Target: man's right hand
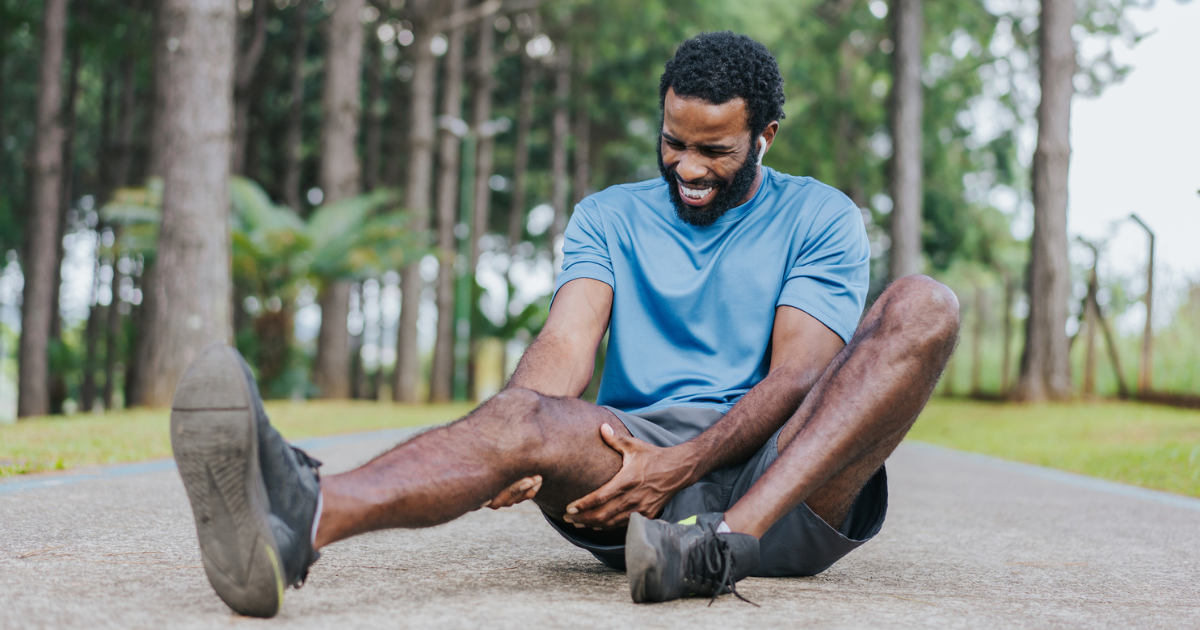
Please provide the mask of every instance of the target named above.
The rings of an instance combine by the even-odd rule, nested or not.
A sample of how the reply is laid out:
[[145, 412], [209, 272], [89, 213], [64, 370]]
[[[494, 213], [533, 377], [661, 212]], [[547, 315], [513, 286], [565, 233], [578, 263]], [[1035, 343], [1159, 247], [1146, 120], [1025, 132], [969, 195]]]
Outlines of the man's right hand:
[[541, 488], [543, 478], [539, 475], [522, 479], [511, 485], [481, 507], [488, 507], [495, 510], [514, 505], [533, 498]]

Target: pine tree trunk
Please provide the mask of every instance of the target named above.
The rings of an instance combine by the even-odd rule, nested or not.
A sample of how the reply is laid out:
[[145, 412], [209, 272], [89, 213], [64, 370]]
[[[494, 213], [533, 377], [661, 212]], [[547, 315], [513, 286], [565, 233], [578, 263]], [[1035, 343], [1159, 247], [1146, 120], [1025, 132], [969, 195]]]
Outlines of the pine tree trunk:
[[238, 51], [236, 66], [234, 101], [234, 137], [231, 172], [243, 176], [246, 172], [246, 158], [250, 124], [250, 111], [255, 91], [254, 81], [259, 61], [265, 49], [268, 0], [254, 0], [251, 25], [252, 29], [249, 39], [245, 48]]
[[157, 107], [163, 115], [161, 130], [166, 144], [162, 149], [163, 188], [162, 217], [155, 267], [144, 288], [141, 353], [138, 358], [141, 375], [133, 399], [139, 404], [152, 407], [169, 406], [176, 382], [205, 346], [215, 341], [228, 342], [232, 339], [230, 303], [230, 240], [228, 227], [232, 108], [234, 80], [236, 12], [233, 3], [217, 0], [163, 0], [159, 18], [165, 41], [162, 97], [166, 100]]
[[555, 262], [555, 275], [558, 271], [558, 241], [566, 226], [566, 209], [569, 181], [567, 158], [567, 148], [569, 129], [568, 111], [570, 95], [570, 82], [571, 78], [569, 52], [564, 42], [557, 52], [557, 60], [555, 76], [555, 108], [553, 118], [553, 138], [551, 162], [552, 174], [552, 191], [553, 221], [548, 234], [548, 244], [552, 258]]
[[986, 328], [987, 313], [989, 309], [986, 288], [976, 283], [974, 287], [974, 328], [972, 338], [971, 381], [971, 396], [979, 397], [983, 394], [982, 381], [982, 367], [983, 339]]
[[891, 191], [893, 203], [891, 222], [890, 274], [892, 279], [922, 272], [921, 244], [923, 156], [922, 139], [923, 87], [921, 81], [923, 30], [922, 0], [893, 0], [892, 9], [895, 49], [893, 53], [893, 88], [890, 106], [893, 153], [891, 164]]
[[[526, 192], [526, 184], [529, 156], [529, 139], [532, 126], [532, 115], [534, 103], [534, 89], [538, 66], [523, 50], [524, 42], [520, 53], [521, 65], [521, 81], [519, 93], [518, 114], [513, 162], [514, 166], [512, 184], [512, 192], [507, 235], [507, 242], [509, 249], [509, 263], [507, 276], [509, 291], [509, 303], [513, 301], [515, 290], [513, 278], [514, 264], [517, 258], [520, 246], [524, 239]], [[501, 363], [502, 371], [506, 371], [508, 363], [508, 343], [502, 345]]]
[[103, 324], [102, 320], [104, 309], [97, 300], [100, 285], [98, 275], [100, 268], [98, 257], [94, 266], [93, 286], [90, 297], [90, 306], [85, 331], [85, 353], [83, 365], [83, 372], [80, 393], [79, 409], [84, 413], [92, 411], [97, 396], [95, 378], [99, 339]]
[[290, 76], [290, 101], [285, 131], [283, 152], [285, 163], [283, 181], [283, 195], [285, 203], [297, 212], [302, 212], [303, 204], [300, 186], [302, 159], [303, 111], [304, 85], [304, 63], [306, 58], [308, 39], [307, 16], [312, 0], [301, 0], [295, 9], [292, 28], [296, 38], [293, 43], [289, 72]]
[[[364, 0], [338, 0], [328, 23], [326, 57], [322, 95], [322, 112], [320, 182], [326, 204], [357, 195], [360, 190], [361, 173], [357, 153], [357, 141], [360, 112], [360, 85], [364, 31], [359, 17], [364, 5]], [[319, 298], [322, 314], [314, 372], [314, 381], [324, 398], [347, 398], [351, 395], [349, 331], [346, 324], [349, 311], [350, 283], [342, 280], [326, 279]]]
[[[107, 309], [105, 339], [105, 359], [104, 363], [105, 381], [102, 395], [106, 412], [114, 409], [117, 365], [120, 361], [122, 315], [120, 311], [120, 287], [122, 275], [119, 264], [120, 258], [115, 255], [112, 261], [113, 271], [111, 285], [111, 291], [112, 297]], [[114, 230], [114, 239], [118, 236]], [[126, 369], [126, 378], [128, 378], [128, 369]]]
[[[431, 10], [414, 23], [414, 41], [410, 48], [413, 55], [413, 76], [411, 80], [409, 143], [404, 208], [411, 216], [411, 230], [421, 236], [429, 230], [431, 207], [431, 191], [435, 127], [434, 114], [436, 87], [436, 60], [430, 48], [434, 33], [432, 29], [433, 14]], [[424, 281], [419, 273], [419, 260], [411, 260], [403, 269], [401, 283], [402, 302], [397, 334], [396, 366], [394, 370], [393, 400], [397, 402], [417, 403], [417, 385], [420, 369], [417, 342], [417, 323]]]
[[1065, 331], [1069, 298], [1070, 272], [1067, 253], [1067, 186], [1070, 155], [1069, 128], [1073, 76], [1076, 69], [1075, 46], [1070, 32], [1076, 18], [1073, 0], [1043, 0], [1039, 32], [1041, 101], [1037, 109], [1038, 135], [1033, 166], [1034, 225], [1028, 274], [1030, 309], [1026, 325], [1026, 342], [1016, 394], [1018, 399], [1028, 401], [1068, 398], [1071, 391], [1067, 337]]
[[573, 205], [577, 205], [586, 197], [590, 180], [590, 115], [588, 111], [588, 93], [586, 88], [579, 91], [574, 130], [575, 141], [574, 154]]
[[54, 296], [58, 287], [54, 285], [56, 252], [63, 170], [62, 157], [63, 128], [61, 124], [62, 92], [60, 79], [65, 43], [67, 0], [45, 0], [43, 4], [35, 134], [32, 165], [30, 209], [26, 225], [26, 242], [22, 312], [22, 330], [19, 348], [18, 417], [43, 415], [49, 412], [48, 367], [48, 346]]
[[[493, 69], [493, 51], [495, 39], [494, 18], [488, 17], [480, 20], [477, 47], [472, 115], [472, 126], [480, 135], [477, 148], [476, 157], [473, 204], [473, 223], [467, 272], [471, 279], [472, 317], [478, 292], [474, 279], [480, 256], [480, 240], [488, 231], [490, 220], [491, 192], [489, 180], [493, 173], [494, 131], [484, 129], [491, 116], [492, 92], [494, 88]], [[477, 400], [476, 371], [479, 343], [477, 327], [471, 326], [467, 371], [467, 390], [469, 400]]]
[[367, 101], [364, 107], [364, 148], [363, 189], [369, 191], [378, 187], [380, 181], [382, 144], [382, 113], [380, 105], [382, 86], [383, 61], [381, 52], [382, 44], [376, 36], [369, 36], [367, 48], [368, 54], [365, 68], [367, 76]]
[[[430, 380], [430, 402], [445, 402], [451, 400], [454, 369], [455, 320], [455, 297], [454, 284], [456, 276], [457, 239], [454, 233], [458, 217], [458, 192], [460, 172], [460, 138], [444, 127], [440, 132], [439, 163], [437, 198], [439, 264], [436, 293], [438, 314], [437, 331]], [[464, 27], [460, 25], [449, 30], [444, 76], [442, 118], [448, 121], [462, 118], [462, 90], [464, 63]], [[454, 0], [450, 15], [464, 10], [466, 0]]]

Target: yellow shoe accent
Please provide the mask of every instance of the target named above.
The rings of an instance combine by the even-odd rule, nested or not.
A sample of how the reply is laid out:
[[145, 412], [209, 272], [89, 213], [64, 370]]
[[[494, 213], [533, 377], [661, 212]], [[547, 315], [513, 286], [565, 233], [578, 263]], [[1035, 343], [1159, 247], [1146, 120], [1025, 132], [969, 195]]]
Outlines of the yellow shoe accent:
[[277, 587], [278, 605], [277, 609], [281, 608], [284, 597], [284, 586], [281, 566], [273, 548], [268, 545], [265, 547], [274, 572]]
[[689, 517], [678, 522], [678, 524], [685, 525], [693, 525], [697, 523], [697, 514]]

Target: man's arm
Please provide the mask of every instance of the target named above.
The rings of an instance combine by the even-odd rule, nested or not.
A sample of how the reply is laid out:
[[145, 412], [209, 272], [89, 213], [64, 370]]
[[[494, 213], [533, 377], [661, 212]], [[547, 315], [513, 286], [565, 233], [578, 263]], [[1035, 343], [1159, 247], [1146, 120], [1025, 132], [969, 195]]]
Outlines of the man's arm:
[[661, 448], [602, 429], [602, 434], [608, 443], [624, 455], [623, 469], [609, 482], [594, 492], [568, 505], [568, 520], [585, 526], [608, 528], [623, 525], [634, 510], [653, 518], [678, 491], [696, 482], [707, 473], [722, 466], [747, 459], [796, 412], [804, 398], [844, 344], [840, 337], [811, 315], [790, 306], [778, 306], [773, 330], [771, 367], [767, 376], [755, 386], [720, 420], [696, 438], [675, 447]]
[[542, 330], [524, 353], [507, 387], [529, 389], [548, 396], [578, 397], [584, 392], [592, 379], [597, 348], [609, 324], [614, 293], [609, 285], [597, 280], [581, 278], [569, 282], [560, 288], [554, 299], [548, 319]]
[[[528, 389], [550, 396], [578, 397], [584, 392], [592, 379], [597, 348], [608, 326], [614, 292], [610, 286], [597, 280], [582, 278], [568, 282], [557, 291], [547, 322], [521, 358], [507, 387]], [[542, 480], [539, 475], [518, 481], [483, 506], [499, 509], [533, 498], [540, 489]]]

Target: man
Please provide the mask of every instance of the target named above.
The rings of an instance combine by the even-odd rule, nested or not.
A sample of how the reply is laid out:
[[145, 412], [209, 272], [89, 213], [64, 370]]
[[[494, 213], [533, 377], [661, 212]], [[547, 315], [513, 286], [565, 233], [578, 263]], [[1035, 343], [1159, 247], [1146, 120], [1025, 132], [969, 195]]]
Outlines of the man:
[[[218, 594], [239, 613], [270, 617], [280, 607], [284, 585], [300, 586], [322, 546], [379, 528], [436, 526], [482, 506], [500, 507], [532, 497], [556, 531], [612, 567], [627, 570], [632, 597], [637, 603], [730, 592], [744, 576], [813, 575], [878, 533], [886, 511], [885, 460], [916, 420], [954, 347], [959, 321], [955, 294], [927, 277], [906, 277], [891, 284], [859, 324], [867, 289], [869, 249], [859, 210], [842, 193], [811, 179], [787, 176], [760, 165], [783, 117], [782, 81], [773, 56], [757, 41], [727, 32], [705, 34], [684, 43], [662, 73], [660, 96], [663, 118], [659, 155], [662, 179], [610, 188], [581, 202], [565, 233], [563, 268], [546, 325], [522, 358], [507, 388], [456, 423], [424, 433], [355, 470], [320, 480], [317, 461], [288, 446], [267, 422], [250, 371], [232, 349], [213, 345], [189, 370], [177, 388], [172, 415], [173, 447], [195, 516], [206, 573]], [[591, 379], [596, 346], [612, 326], [598, 406], [577, 399]]]

